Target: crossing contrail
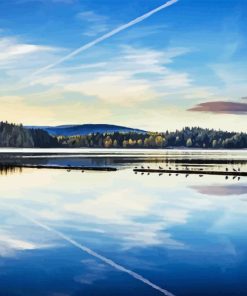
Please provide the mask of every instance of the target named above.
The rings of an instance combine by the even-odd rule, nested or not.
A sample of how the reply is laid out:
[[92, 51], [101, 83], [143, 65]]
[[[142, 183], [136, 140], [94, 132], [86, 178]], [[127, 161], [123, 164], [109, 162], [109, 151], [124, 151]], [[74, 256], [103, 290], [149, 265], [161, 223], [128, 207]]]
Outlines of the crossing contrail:
[[180, 0], [170, 0], [164, 4], [139, 17], [119, 27], [88, 43], [84, 45], [73, 51], [67, 55], [61, 58], [55, 62], [48, 65], [34, 72], [32, 75], [37, 75], [42, 73], [70, 59], [84, 51], [96, 45], [125, 30], [141, 22], [155, 14], [160, 11], [174, 4]]
[[157, 285], [153, 283], [152, 282], [141, 275], [131, 270], [126, 268], [123, 266], [104, 256], [103, 256], [89, 248], [79, 243], [78, 242], [59, 231], [44, 224], [32, 218], [29, 215], [25, 214], [24, 216], [22, 207], [17, 207], [21, 209], [21, 210], [16, 211], [19, 215], [23, 217], [27, 220], [47, 231], [59, 237], [72, 245], [77, 248], [94, 257], [98, 259], [117, 270], [125, 273], [129, 275], [133, 278], [140, 281], [145, 284], [154, 289], [167, 296], [175, 296], [174, 294], [165, 289], [164, 289]]

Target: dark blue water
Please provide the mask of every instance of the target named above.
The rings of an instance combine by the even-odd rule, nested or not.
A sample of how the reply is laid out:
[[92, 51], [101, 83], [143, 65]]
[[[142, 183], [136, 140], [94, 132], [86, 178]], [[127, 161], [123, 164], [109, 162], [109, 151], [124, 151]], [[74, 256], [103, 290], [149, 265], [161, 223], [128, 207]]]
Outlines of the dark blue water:
[[201, 178], [194, 176], [142, 175], [133, 173], [132, 169], [128, 168], [115, 172], [73, 172], [50, 170], [23, 169], [23, 171], [0, 176], [0, 295], [45, 295], [49, 296], [106, 295], [164, 295], [159, 291], [108, 263], [85, 251], [85, 247], [131, 271], [138, 273], [156, 285], [178, 296], [205, 295], [247, 295], [247, 185], [245, 177], [239, 180], [230, 178], [226, 180], [224, 176], [205, 176]]

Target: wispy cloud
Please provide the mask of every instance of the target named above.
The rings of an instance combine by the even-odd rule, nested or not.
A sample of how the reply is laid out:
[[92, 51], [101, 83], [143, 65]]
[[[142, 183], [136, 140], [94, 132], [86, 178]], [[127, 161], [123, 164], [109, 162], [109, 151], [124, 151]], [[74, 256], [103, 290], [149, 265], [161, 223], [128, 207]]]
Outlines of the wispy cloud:
[[246, 73], [247, 75], [246, 67], [243, 67], [243, 64], [240, 62], [236, 62], [234, 63], [222, 63], [211, 65], [212, 70], [216, 73], [215, 74], [226, 86], [239, 84], [244, 84], [246, 85], [247, 80]]
[[108, 19], [108, 17], [95, 13], [97, 12], [91, 11], [85, 11], [77, 14], [76, 17], [79, 20], [87, 23], [89, 27], [84, 34], [85, 35], [90, 36], [94, 36], [98, 34], [98, 33], [102, 33], [108, 30], [109, 28], [107, 23]]
[[13, 36], [5, 36], [0, 38], [0, 73], [1, 77], [0, 84], [0, 91], [3, 96], [10, 96], [14, 91], [17, 95], [18, 90], [28, 88], [32, 83], [32, 81], [25, 85], [20, 86], [20, 83], [23, 78], [28, 76], [35, 69], [42, 66], [48, 62], [53, 60], [60, 54], [66, 51], [63, 49], [45, 45], [32, 43], [24, 41], [19, 37]]
[[149, 84], [146, 80], [136, 79], [129, 77], [127, 73], [116, 73], [112, 72], [100, 77], [80, 83], [73, 83], [65, 85], [65, 90], [85, 94], [83, 95], [93, 96], [108, 103], [114, 104], [127, 105], [131, 105], [148, 100], [151, 98], [154, 99], [157, 95], [154, 90], [152, 90]]
[[232, 114], [243, 115], [247, 114], [247, 103], [243, 103], [224, 101], [216, 101], [212, 102], [209, 102], [201, 103], [187, 110], [189, 111], [202, 112], [206, 112], [224, 114]]
[[140, 23], [149, 18], [160, 11], [165, 9], [174, 4], [178, 2], [178, 0], [171, 0], [160, 6], [129, 22], [123, 25], [119, 26], [119, 27], [88, 43], [78, 48], [67, 55], [61, 58], [55, 62], [48, 65], [47, 66], [40, 69], [33, 73], [33, 76], [37, 75], [57, 66], [66, 61], [69, 60], [83, 52], [108, 39], [125, 30], [136, 25], [136, 24]]
[[240, 22], [241, 18], [241, 14], [239, 10], [237, 11], [233, 11], [233, 13], [229, 16], [225, 17], [222, 27], [222, 58], [226, 61], [230, 59], [236, 54], [243, 44], [242, 44], [244, 39], [241, 32]]
[[6, 36], [1, 38], [0, 39], [0, 70], [12, 70], [16, 69], [17, 72], [21, 72], [28, 68], [32, 68], [38, 65], [41, 65], [43, 61], [54, 59], [55, 53], [61, 51], [57, 48], [42, 45], [34, 44], [23, 42], [17, 38], [13, 37]]
[[[148, 101], [153, 101], [162, 96], [163, 97], [168, 93], [180, 89], [186, 88], [192, 83], [188, 73], [173, 71], [170, 67], [176, 58], [189, 52], [184, 48], [172, 48], [162, 51], [146, 48], [133, 48], [128, 46], [121, 48], [118, 55], [102, 64], [102, 63], [86, 65], [83, 72], [83, 65], [77, 69], [76, 67], [68, 68], [63, 69], [66, 76], [66, 82], [61, 75], [62, 72], [56, 72], [55, 70], [47, 76], [46, 73], [33, 81], [32, 84], [48, 84], [55, 80], [59, 83], [60, 90], [67, 92], [72, 92], [86, 96], [90, 96], [109, 104], [128, 106]], [[58, 78], [61, 78], [59, 82]]]
[[32, 44], [20, 43], [15, 38], [11, 38], [5, 37], [0, 39], [0, 62], [4, 61], [5, 62], [16, 59], [21, 58], [26, 55], [32, 54], [34, 53], [51, 51], [54, 50], [50, 47]]

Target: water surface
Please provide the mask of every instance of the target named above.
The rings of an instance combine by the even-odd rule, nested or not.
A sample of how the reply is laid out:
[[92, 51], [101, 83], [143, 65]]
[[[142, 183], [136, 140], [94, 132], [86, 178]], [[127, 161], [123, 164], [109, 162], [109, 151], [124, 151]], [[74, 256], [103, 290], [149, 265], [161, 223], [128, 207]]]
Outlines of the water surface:
[[[225, 178], [225, 176], [192, 176], [160, 174], [134, 174], [133, 167], [137, 165], [147, 165], [148, 158], [143, 164], [140, 157], [110, 163], [122, 169], [116, 172], [87, 172], [45, 169], [41, 170], [23, 168], [2, 171], [0, 191], [0, 295], [45, 295], [49, 296], [84, 295], [162, 295], [161, 292], [117, 268], [113, 265], [87, 252], [87, 248], [123, 267], [142, 276], [161, 288], [177, 296], [205, 295], [246, 295], [247, 287], [247, 237], [246, 233], [247, 217], [247, 185], [246, 178]], [[59, 157], [43, 158], [47, 162], [83, 163], [87, 161], [93, 162], [94, 158], [87, 159], [76, 156], [71, 158]], [[167, 164], [155, 158], [148, 164], [152, 167]], [[97, 165], [103, 165], [110, 159], [104, 158], [104, 162], [97, 160]], [[246, 170], [246, 163], [238, 163], [242, 170]], [[222, 169], [225, 165], [221, 163], [213, 166]], [[237, 166], [228, 164], [229, 170]]]

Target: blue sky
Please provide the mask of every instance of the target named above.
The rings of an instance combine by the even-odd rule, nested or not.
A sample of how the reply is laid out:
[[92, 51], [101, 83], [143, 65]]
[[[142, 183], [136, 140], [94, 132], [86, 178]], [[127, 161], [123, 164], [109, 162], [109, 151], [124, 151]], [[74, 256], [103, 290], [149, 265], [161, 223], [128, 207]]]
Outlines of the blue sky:
[[247, 72], [247, 39], [247, 2], [243, 0], [181, 0], [166, 8], [140, 23], [120, 33], [52, 68], [35, 75], [37, 71], [61, 59], [72, 51], [165, 3], [160, 0], [129, 0], [123, 1], [105, 0], [10, 0], [0, 2], [0, 85], [1, 119], [28, 124], [61, 124], [68, 123], [105, 122], [158, 130], [174, 129], [189, 126], [211, 127], [232, 130], [246, 131], [244, 124], [247, 112]]

